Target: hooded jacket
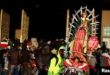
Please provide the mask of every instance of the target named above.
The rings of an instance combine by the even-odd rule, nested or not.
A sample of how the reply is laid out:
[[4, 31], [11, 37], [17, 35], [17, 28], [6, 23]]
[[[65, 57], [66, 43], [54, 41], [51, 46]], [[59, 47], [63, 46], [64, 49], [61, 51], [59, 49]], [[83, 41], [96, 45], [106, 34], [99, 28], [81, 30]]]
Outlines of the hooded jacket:
[[63, 65], [63, 59], [60, 54], [61, 47], [58, 49], [57, 56], [52, 58], [50, 62], [50, 65], [48, 71], [48, 75], [60, 75], [61, 71], [62, 73]]

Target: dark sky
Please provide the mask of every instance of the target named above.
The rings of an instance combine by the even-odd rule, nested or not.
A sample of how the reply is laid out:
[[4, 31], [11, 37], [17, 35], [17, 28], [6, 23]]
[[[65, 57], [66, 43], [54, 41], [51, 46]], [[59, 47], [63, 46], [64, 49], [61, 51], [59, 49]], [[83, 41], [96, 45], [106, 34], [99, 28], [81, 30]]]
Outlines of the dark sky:
[[10, 35], [11, 38], [14, 37], [14, 31], [16, 28], [20, 28], [21, 11], [22, 7], [23, 8], [27, 11], [29, 16], [30, 16], [30, 21], [29, 34], [29, 38], [31, 37], [35, 37], [46, 39], [63, 38], [65, 37], [65, 33], [66, 17], [66, 12], [67, 8], [69, 8], [72, 14], [72, 11], [77, 10], [82, 6], [86, 6], [87, 5], [89, 9], [95, 8], [96, 10], [96, 14], [99, 14], [100, 18], [99, 16], [99, 20], [100, 22], [101, 14], [101, 10], [104, 9], [108, 9], [110, 8], [109, 3], [110, 5], [110, 1], [108, 2], [104, 2], [104, 0], [100, 1], [101, 2], [96, 2], [96, 0], [1, 0], [0, 3], [0, 7], [7, 11], [10, 15], [11, 16]]

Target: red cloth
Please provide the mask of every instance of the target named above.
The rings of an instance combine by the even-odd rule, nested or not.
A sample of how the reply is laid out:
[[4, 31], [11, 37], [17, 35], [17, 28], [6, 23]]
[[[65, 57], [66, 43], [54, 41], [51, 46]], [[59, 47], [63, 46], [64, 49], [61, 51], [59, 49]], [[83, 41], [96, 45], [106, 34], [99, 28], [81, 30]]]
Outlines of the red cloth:
[[76, 57], [77, 57], [81, 60], [80, 61], [86, 62], [86, 60], [84, 56], [83, 57], [83, 53], [79, 52], [74, 52], [73, 54], [73, 58]]
[[89, 68], [87, 62], [85, 66], [81, 68], [84, 72], [88, 72]]
[[[83, 64], [84, 66], [84, 63], [74, 62], [74, 60], [68, 59], [66, 59], [63, 63], [64, 66], [69, 67], [74, 67], [82, 69], [83, 71], [87, 72], [88, 70], [88, 65], [89, 64], [85, 63], [86, 65], [84, 67]], [[79, 66], [83, 66], [83, 67], [79, 68], [81, 67]]]
[[63, 63], [64, 66], [71, 67], [77, 67], [78, 69], [79, 63], [74, 62], [74, 60], [70, 59], [66, 59]]
[[75, 35], [74, 44], [73, 49], [73, 53], [74, 51], [77, 52], [82, 52], [80, 53], [84, 52], [82, 51], [83, 49], [83, 45], [86, 33], [86, 30], [83, 28], [79, 28]]
[[[71, 67], [72, 65], [72, 64], [69, 59], [67, 59], [63, 62], [63, 66], [68, 67], [68, 66]], [[69, 62], [69, 63], [68, 64], [68, 62]]]

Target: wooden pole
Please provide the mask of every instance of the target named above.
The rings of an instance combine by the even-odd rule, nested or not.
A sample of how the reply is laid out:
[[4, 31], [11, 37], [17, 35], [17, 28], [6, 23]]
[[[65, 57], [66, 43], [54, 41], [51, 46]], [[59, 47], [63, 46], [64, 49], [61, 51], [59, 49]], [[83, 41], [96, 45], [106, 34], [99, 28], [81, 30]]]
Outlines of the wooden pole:
[[[85, 18], [85, 21], [82, 22], [84, 23], [86, 27], [85, 26], [86, 32], [84, 44], [85, 49], [84, 47], [84, 53], [87, 53], [87, 48], [88, 36], [88, 30], [87, 32], [88, 28], [88, 24], [87, 26], [88, 22], [88, 20], [86, 20], [86, 19], [87, 18], [86, 16]], [[86, 13], [86, 15], [87, 17], [87, 10], [86, 12], [86, 9], [84, 13]]]
[[0, 12], [0, 41], [1, 43], [2, 35], [2, 19], [3, 13], [3, 9], [1, 9]]
[[69, 57], [68, 56], [68, 49], [67, 51], [69, 44], [69, 9], [67, 9], [67, 13], [66, 20], [66, 35], [65, 33], [66, 37], [65, 35], [66, 46], [64, 54], [65, 58]]
[[21, 15], [21, 25], [20, 34], [21, 32], [20, 37], [20, 43], [23, 43], [23, 35], [22, 31], [23, 27], [23, 18], [24, 10], [22, 8]]
[[69, 16], [70, 18], [69, 13], [69, 9], [67, 9], [67, 13], [66, 20], [66, 36], [65, 39], [67, 43], [69, 40]]

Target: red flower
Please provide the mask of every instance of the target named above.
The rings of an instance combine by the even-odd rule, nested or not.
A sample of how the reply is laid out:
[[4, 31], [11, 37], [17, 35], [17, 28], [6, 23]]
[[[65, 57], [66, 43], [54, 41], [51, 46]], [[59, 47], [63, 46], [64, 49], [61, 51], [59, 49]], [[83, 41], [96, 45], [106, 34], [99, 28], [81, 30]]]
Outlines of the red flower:
[[93, 52], [96, 47], [97, 49], [97, 47], [99, 43], [97, 36], [93, 35], [89, 37], [88, 42], [88, 50], [89, 50]]

